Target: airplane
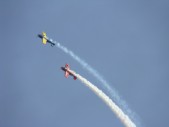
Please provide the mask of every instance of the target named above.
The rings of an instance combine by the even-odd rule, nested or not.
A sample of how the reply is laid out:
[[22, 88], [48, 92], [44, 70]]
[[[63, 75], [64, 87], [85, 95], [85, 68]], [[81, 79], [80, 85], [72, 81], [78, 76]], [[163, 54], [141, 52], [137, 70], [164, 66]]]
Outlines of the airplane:
[[69, 75], [73, 76], [74, 80], [76, 80], [78, 78], [68, 70], [70, 70], [70, 68], [68, 64], [66, 64], [65, 67], [61, 67], [62, 70], [65, 71], [65, 76], [67, 79]]
[[51, 44], [52, 48], [55, 44], [52, 40], [48, 38], [45, 32], [42, 32], [42, 34], [38, 34], [38, 37], [42, 39], [42, 43], [45, 44], [47, 44], [47, 42]]

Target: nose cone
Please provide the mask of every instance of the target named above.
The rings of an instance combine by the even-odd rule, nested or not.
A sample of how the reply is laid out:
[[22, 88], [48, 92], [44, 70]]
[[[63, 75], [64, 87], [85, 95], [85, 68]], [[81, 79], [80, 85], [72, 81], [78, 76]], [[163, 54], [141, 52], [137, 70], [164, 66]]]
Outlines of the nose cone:
[[41, 34], [38, 34], [39, 39], [40, 38], [43, 38]]
[[61, 67], [62, 70], [64, 70], [64, 67]]

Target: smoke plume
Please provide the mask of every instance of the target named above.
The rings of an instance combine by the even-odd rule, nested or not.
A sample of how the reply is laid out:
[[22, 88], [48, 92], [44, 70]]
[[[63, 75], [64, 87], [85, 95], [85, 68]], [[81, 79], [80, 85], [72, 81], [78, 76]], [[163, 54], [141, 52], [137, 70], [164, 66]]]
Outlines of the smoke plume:
[[121, 121], [126, 127], [136, 127], [136, 126], [130, 119], [127, 115], [123, 113], [123, 112], [110, 98], [103, 92], [90, 82], [86, 79], [80, 75], [75, 73], [74, 71], [70, 70], [70, 72], [74, 75], [84, 84], [90, 89], [99, 97], [106, 103], [115, 114]]

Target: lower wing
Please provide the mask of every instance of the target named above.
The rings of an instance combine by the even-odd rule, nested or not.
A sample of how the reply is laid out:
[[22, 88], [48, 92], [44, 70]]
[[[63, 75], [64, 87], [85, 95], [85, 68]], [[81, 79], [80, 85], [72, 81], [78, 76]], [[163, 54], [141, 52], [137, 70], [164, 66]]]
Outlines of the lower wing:
[[69, 74], [69, 72], [67, 71], [65, 71], [65, 77], [68, 78]]

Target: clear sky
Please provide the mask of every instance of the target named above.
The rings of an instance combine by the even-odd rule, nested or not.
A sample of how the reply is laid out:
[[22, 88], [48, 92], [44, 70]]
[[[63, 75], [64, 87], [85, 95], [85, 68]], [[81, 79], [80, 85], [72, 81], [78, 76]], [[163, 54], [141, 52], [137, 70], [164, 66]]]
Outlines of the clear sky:
[[17, 0], [13, 1], [7, 0], [0, 0], [0, 38], [1, 36], [0, 47], [0, 127], [87, 127], [124, 127], [121, 123], [105, 104], [94, 94], [80, 82], [72, 80], [72, 78], [65, 79], [63, 72], [59, 68], [69, 62], [72, 69], [79, 73], [102, 89], [102, 85], [91, 75], [87, 72], [74, 60], [57, 48], [49, 45], [43, 45], [37, 35], [43, 31], [47, 32], [48, 36], [58, 41], [73, 51], [102, 74], [111, 86], [115, 88], [130, 107], [138, 116], [143, 127], [165, 127], [169, 126], [169, 109], [168, 111], [169, 103], [169, 47], [169, 0], [143, 0], [139, 1], [127, 0], [50, 0], [29, 0], [31, 1]]

